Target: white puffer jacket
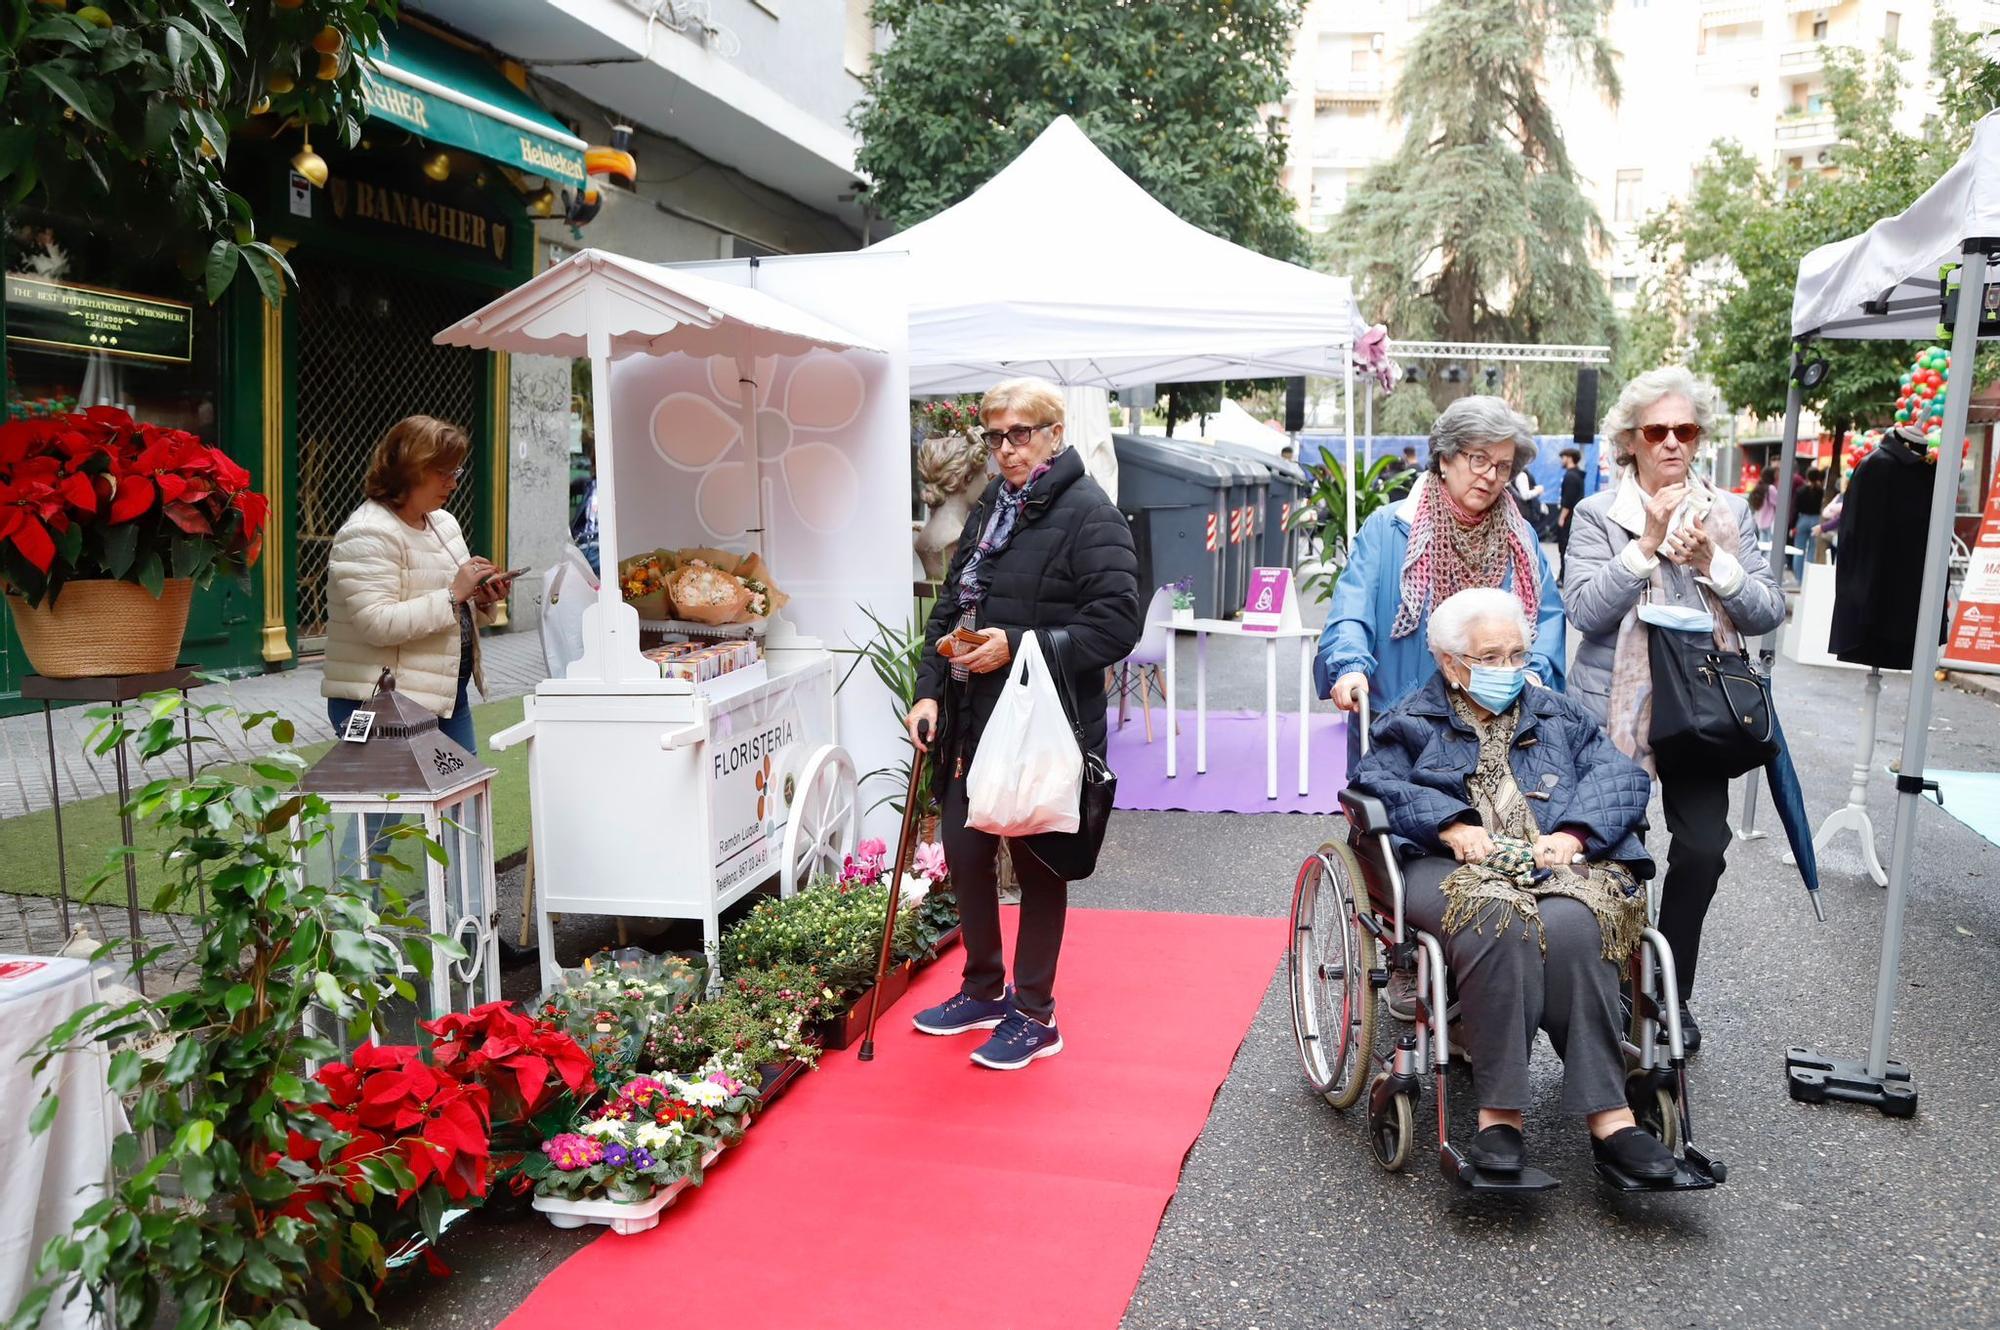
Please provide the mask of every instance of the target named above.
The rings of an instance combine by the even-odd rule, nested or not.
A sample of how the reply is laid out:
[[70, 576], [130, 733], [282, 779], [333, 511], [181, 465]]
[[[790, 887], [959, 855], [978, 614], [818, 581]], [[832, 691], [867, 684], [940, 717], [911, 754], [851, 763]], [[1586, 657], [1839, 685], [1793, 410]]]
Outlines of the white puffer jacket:
[[[451, 715], [455, 706], [460, 653], [458, 621], [449, 586], [470, 554], [456, 520], [442, 508], [429, 515], [429, 530], [415, 530], [384, 505], [370, 499], [357, 508], [334, 537], [328, 568], [329, 618], [322, 693], [325, 697], [364, 701], [371, 697], [382, 669], [392, 670], [398, 690], [442, 717]], [[475, 637], [472, 679], [484, 694], [483, 676]]]

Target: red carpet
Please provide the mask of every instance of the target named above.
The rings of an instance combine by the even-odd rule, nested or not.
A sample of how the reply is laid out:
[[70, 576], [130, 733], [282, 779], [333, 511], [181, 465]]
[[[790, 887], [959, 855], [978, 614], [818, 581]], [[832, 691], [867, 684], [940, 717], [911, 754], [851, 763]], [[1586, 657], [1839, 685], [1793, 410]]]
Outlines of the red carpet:
[[[967, 1061], [982, 1034], [941, 1040], [914, 1033], [911, 1015], [957, 989], [961, 952], [928, 969], [879, 1026], [874, 1063], [857, 1062], [854, 1049], [826, 1056], [718, 1165], [709, 1185], [688, 1193], [652, 1232], [627, 1238], [608, 1234], [563, 1264], [502, 1324], [508, 1330], [572, 1330], [591, 1325], [668, 1325], [688, 1319], [831, 1330], [950, 1326], [960, 1330], [1116, 1327], [1135, 1287], [1180, 1170], [1283, 955], [1283, 920], [1072, 909], [1057, 992], [1066, 1051], [1016, 1074], [988, 1072]], [[1171, 1057], [1150, 1042], [1153, 1031], [1171, 1031]]]

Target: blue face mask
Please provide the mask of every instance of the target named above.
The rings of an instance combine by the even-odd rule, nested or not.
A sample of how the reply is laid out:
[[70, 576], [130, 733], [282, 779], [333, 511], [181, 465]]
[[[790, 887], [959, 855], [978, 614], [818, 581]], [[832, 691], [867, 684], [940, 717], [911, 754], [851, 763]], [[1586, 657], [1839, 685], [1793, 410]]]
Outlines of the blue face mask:
[[1481, 665], [1466, 661], [1471, 676], [1463, 688], [1466, 693], [1491, 713], [1503, 712], [1515, 702], [1525, 686], [1525, 667], [1495, 667]]

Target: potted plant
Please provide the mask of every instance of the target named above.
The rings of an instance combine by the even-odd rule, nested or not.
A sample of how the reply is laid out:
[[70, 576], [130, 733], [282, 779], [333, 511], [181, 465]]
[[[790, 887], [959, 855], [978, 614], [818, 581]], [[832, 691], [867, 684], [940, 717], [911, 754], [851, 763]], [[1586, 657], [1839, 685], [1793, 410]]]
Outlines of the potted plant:
[[219, 571], [244, 577], [260, 553], [267, 500], [249, 489], [249, 473], [225, 454], [185, 431], [140, 424], [116, 408], [93, 407], [84, 411], [13, 420], [0, 426], [0, 577], [26, 653], [36, 672], [55, 678], [154, 673], [176, 664], [194, 586], [208, 584]]
[[1191, 622], [1194, 617], [1194, 598], [1191, 578], [1184, 577], [1169, 585], [1172, 620], [1177, 623]]
[[719, 1072], [697, 1080], [642, 1076], [626, 1081], [616, 1096], [574, 1132], [558, 1135], [543, 1145], [540, 1160], [529, 1165], [536, 1178], [534, 1207], [561, 1229], [601, 1222], [623, 1236], [655, 1228], [659, 1214], [689, 1186], [698, 1186], [723, 1149], [741, 1139], [755, 1105], [755, 1097], [746, 1084]]

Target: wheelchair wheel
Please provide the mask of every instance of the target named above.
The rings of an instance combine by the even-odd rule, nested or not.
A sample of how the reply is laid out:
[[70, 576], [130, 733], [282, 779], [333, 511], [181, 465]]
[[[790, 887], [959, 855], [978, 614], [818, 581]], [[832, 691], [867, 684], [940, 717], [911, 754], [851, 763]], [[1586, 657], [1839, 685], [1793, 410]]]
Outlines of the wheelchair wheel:
[[[1400, 1094], [1391, 1098], [1385, 1111], [1379, 1114], [1371, 1112], [1369, 1118], [1369, 1135], [1371, 1147], [1378, 1162], [1385, 1170], [1393, 1172], [1402, 1170], [1408, 1160], [1414, 1140], [1414, 1114], [1410, 1096]], [[1369, 1083], [1372, 1098], [1373, 1085], [1386, 1080], [1386, 1073], [1377, 1073]]]
[[1650, 1075], [1636, 1068], [1627, 1076], [1627, 1098], [1638, 1126], [1661, 1141], [1668, 1150], [1678, 1155], [1681, 1149], [1681, 1121], [1677, 1101], [1671, 1090], [1663, 1086], [1649, 1086]]
[[1292, 942], [1287, 954], [1294, 1033], [1305, 1074], [1312, 1087], [1337, 1109], [1349, 1108], [1361, 1097], [1375, 1039], [1376, 1005], [1368, 980], [1376, 958], [1375, 940], [1358, 922], [1355, 901], [1361, 882], [1351, 853], [1344, 845], [1328, 843], [1302, 865], [1295, 886], [1291, 912]]

